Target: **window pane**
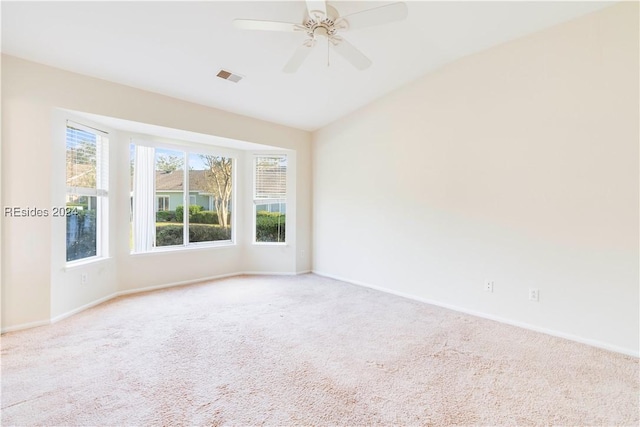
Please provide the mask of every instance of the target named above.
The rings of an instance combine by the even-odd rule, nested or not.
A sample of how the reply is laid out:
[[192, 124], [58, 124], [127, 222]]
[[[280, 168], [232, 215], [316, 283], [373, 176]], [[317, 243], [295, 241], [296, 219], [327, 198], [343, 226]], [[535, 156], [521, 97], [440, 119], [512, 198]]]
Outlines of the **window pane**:
[[273, 243], [280, 242], [285, 242], [286, 208], [286, 203], [282, 202], [275, 202], [256, 205], [256, 242], [269, 242]]
[[98, 255], [97, 254], [97, 197], [93, 196], [82, 196], [74, 194], [67, 194], [66, 206], [75, 208], [76, 214], [66, 216], [66, 258], [68, 262]]
[[95, 133], [68, 125], [66, 131], [66, 206], [75, 208], [66, 217], [66, 258], [68, 262], [101, 255], [100, 223], [101, 206], [107, 207], [108, 171], [108, 162], [107, 139]]
[[156, 191], [155, 195], [156, 203], [155, 207], [156, 213], [156, 247], [183, 245], [184, 241], [183, 219], [184, 205], [184, 152], [162, 149], [155, 149], [155, 176]]
[[191, 153], [189, 157], [189, 198], [190, 202], [189, 213], [189, 243], [231, 240], [231, 227], [233, 162], [231, 158]]
[[129, 177], [130, 184], [130, 188], [129, 205], [130, 209], [129, 240], [129, 247], [132, 252], [134, 247], [133, 216], [133, 204], [134, 184], [135, 146], [134, 144], [130, 144], [129, 150], [130, 164], [130, 179]]
[[255, 178], [254, 187], [255, 219], [255, 242], [267, 242], [272, 243], [285, 242], [286, 208], [286, 184], [287, 158], [284, 154], [279, 156], [260, 156], [255, 158]]
[[97, 146], [99, 137], [95, 134], [83, 130], [67, 127], [66, 140], [66, 184], [67, 188], [75, 188], [96, 189], [97, 163]]

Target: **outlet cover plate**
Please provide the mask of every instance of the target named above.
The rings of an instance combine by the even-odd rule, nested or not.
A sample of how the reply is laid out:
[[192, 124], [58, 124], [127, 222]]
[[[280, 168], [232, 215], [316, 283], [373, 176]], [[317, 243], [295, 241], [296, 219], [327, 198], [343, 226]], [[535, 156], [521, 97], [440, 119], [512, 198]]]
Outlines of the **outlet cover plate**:
[[487, 293], [488, 292], [492, 293], [493, 291], [494, 282], [491, 280], [485, 280], [484, 285], [484, 289]]

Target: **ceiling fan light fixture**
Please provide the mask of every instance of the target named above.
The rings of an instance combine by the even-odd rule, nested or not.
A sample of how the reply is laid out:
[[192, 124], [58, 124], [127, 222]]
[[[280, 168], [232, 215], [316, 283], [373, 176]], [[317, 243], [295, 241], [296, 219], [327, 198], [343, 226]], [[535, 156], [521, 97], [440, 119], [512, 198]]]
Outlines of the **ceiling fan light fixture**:
[[407, 5], [402, 1], [365, 10], [341, 17], [335, 7], [327, 4], [325, 0], [306, 0], [307, 14], [302, 23], [285, 23], [277, 21], [264, 21], [252, 19], [234, 19], [234, 24], [241, 29], [293, 32], [305, 32], [305, 40], [296, 50], [283, 69], [285, 73], [295, 73], [307, 57], [314, 46], [317, 39], [324, 38], [328, 39], [327, 49], [332, 48], [358, 70], [363, 70], [371, 66], [371, 60], [339, 34], [354, 29], [380, 25], [402, 20], [407, 17]]

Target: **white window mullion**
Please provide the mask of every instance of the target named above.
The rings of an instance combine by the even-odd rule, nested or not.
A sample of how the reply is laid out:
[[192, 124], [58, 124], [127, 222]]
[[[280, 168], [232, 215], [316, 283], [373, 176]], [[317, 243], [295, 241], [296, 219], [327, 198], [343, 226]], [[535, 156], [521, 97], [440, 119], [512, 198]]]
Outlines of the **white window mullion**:
[[74, 187], [67, 187], [66, 192], [70, 194], [74, 194], [82, 196], [102, 196], [107, 194], [103, 194], [105, 193], [94, 188]]
[[188, 160], [189, 153], [184, 151], [183, 156], [184, 168], [183, 187], [184, 192], [183, 195], [183, 204], [184, 208], [183, 213], [184, 224], [183, 241], [183, 245], [186, 246], [189, 244], [189, 218], [190, 214], [189, 195], [189, 158]]
[[96, 179], [96, 184], [97, 188], [96, 195], [96, 207], [98, 214], [96, 219], [97, 235], [96, 240], [97, 252], [97, 256], [108, 256], [108, 239], [106, 238], [108, 231], [108, 197], [109, 185], [108, 181], [109, 177], [108, 140], [104, 137], [98, 137], [98, 143], [96, 155], [97, 168]]

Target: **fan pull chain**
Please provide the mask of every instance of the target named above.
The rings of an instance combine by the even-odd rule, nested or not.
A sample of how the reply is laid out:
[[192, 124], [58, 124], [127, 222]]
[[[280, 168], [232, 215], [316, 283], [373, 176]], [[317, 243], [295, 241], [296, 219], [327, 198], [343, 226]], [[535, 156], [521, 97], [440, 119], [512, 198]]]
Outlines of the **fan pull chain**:
[[330, 61], [329, 57], [330, 53], [330, 41], [328, 36], [327, 38], [327, 67], [330, 67]]

